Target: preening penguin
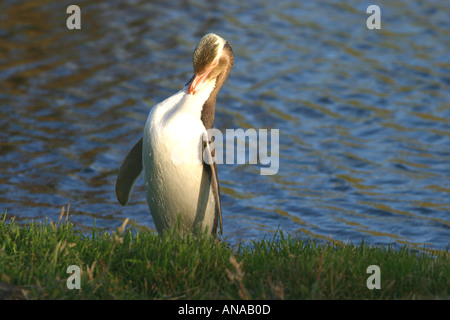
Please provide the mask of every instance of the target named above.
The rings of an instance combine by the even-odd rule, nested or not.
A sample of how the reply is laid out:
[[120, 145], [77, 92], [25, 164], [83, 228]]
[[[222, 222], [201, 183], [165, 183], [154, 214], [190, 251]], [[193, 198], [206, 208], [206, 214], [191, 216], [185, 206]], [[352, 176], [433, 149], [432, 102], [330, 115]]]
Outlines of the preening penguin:
[[157, 230], [159, 234], [178, 224], [184, 230], [204, 230], [216, 236], [218, 224], [222, 233], [222, 221], [219, 184], [214, 152], [210, 145], [211, 139], [207, 131], [213, 127], [215, 114], [215, 106], [217, 95], [232, 69], [234, 58], [231, 46], [225, 39], [211, 33], [204, 36], [195, 49], [193, 58], [194, 76], [180, 91], [153, 107], [150, 112], [144, 128], [143, 136], [131, 150], [122, 164], [116, 182], [116, 195], [120, 204], [126, 205], [135, 182], [143, 168], [147, 201]]

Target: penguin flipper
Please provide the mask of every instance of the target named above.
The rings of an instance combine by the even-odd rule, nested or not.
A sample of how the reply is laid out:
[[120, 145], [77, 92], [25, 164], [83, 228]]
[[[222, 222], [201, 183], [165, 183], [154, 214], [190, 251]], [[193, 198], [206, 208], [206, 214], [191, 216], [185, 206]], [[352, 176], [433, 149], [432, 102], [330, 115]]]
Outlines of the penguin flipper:
[[210, 144], [206, 133], [206, 137], [203, 137], [204, 144], [203, 145], [203, 163], [204, 167], [210, 176], [210, 180], [215, 201], [215, 230], [217, 227], [217, 221], [219, 224], [220, 234], [223, 234], [222, 214], [221, 209], [221, 202], [220, 189], [218, 177], [217, 163], [214, 160], [215, 150], [211, 151]]
[[129, 152], [122, 164], [119, 171], [116, 182], [115, 190], [118, 201], [121, 205], [126, 206], [129, 200], [131, 192], [136, 181], [143, 169], [142, 160], [142, 150], [143, 138], [141, 137], [140, 139], [133, 147]]

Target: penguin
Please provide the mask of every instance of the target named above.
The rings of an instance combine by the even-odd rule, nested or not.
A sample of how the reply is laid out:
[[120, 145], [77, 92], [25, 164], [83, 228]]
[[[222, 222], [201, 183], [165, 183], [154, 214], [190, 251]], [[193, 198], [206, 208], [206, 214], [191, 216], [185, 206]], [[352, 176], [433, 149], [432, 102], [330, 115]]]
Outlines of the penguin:
[[121, 165], [117, 178], [115, 191], [119, 203], [124, 206], [128, 203], [132, 189], [138, 177], [144, 171], [146, 199], [158, 234], [161, 235], [167, 230], [175, 227], [180, 228], [181, 232], [204, 232], [217, 237], [217, 228], [223, 233], [220, 189], [213, 140], [209, 132], [214, 126], [216, 99], [234, 64], [234, 56], [230, 42], [215, 34], [209, 33], [202, 37], [194, 51], [193, 60], [194, 75], [182, 89], [170, 97], [154, 106], [150, 111], [145, 126], [142, 137], [130, 151]]

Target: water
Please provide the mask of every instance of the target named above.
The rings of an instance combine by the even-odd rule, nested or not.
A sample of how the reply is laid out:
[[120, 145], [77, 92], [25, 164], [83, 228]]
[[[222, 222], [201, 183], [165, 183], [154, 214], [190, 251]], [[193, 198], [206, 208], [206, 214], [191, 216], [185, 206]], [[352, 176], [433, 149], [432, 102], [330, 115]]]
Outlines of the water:
[[269, 237], [278, 229], [303, 237], [310, 236], [345, 241], [406, 244], [444, 250], [450, 242], [450, 49], [450, 6], [448, 2], [394, 1], [381, 3], [381, 30], [368, 30], [366, 26], [368, 0], [344, 4], [340, 1], [260, 1], [251, 5], [244, 1], [184, 1], [178, 4], [161, 1], [109, 1], [99, 2], [77, 1], [82, 13], [81, 30], [67, 30], [66, 25], [68, 1], [9, 1], [0, 3], [0, 211], [21, 220], [58, 219], [61, 207], [70, 202], [70, 220], [83, 229], [98, 225], [114, 229], [127, 217], [145, 227], [154, 228], [146, 203], [142, 178], [138, 181], [128, 207], [121, 207], [115, 199], [114, 186], [119, 166], [128, 151], [139, 138], [151, 107], [180, 89], [192, 76], [192, 51], [203, 34], [213, 31], [229, 40], [235, 53], [235, 65], [217, 101], [215, 127], [224, 131], [228, 128], [280, 129], [280, 167], [277, 175], [260, 176], [256, 165], [220, 165], [219, 170], [223, 203], [224, 236], [231, 242]]

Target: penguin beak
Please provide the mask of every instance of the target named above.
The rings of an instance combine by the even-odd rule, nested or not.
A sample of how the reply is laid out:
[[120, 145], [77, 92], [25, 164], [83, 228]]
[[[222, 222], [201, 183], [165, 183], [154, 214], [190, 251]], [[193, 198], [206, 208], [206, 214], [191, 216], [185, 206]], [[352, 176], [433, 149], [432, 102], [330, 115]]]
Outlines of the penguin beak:
[[201, 74], [195, 74], [195, 75], [189, 87], [188, 93], [191, 94], [195, 94], [195, 91], [199, 89], [205, 81], [205, 80], [209, 74], [212, 70], [212, 68]]
[[189, 87], [188, 93], [191, 94], [195, 94], [195, 92], [199, 90], [212, 70], [217, 66], [218, 61], [216, 59], [207, 70], [201, 73], [196, 73]]

